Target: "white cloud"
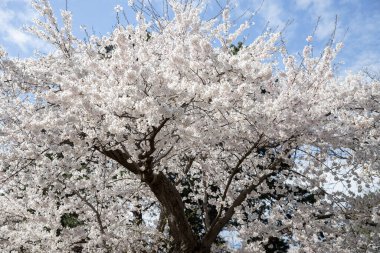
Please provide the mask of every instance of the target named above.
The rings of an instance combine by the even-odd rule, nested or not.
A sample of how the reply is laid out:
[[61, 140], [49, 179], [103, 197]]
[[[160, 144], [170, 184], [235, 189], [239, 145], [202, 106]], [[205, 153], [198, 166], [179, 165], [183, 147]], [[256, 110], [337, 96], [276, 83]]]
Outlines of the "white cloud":
[[9, 41], [16, 42], [14, 43], [18, 45], [19, 49], [20, 47], [25, 53], [28, 49], [28, 45], [31, 45], [33, 42], [32, 38], [27, 34], [26, 33], [12, 27], [8, 27], [7, 32], [6, 39]]
[[350, 62], [346, 63], [355, 71], [365, 68], [380, 70], [380, 54], [378, 49], [378, 45], [380, 37], [378, 31], [378, 26], [380, 19], [380, 13], [379, 13], [371, 16], [372, 17], [359, 15], [352, 17], [351, 21], [349, 25], [350, 29], [347, 43], [351, 50], [347, 53], [349, 56]]
[[316, 11], [322, 13], [322, 11], [325, 11], [331, 6], [332, 2], [331, 0], [295, 0], [296, 7], [302, 9], [307, 9], [310, 7]]
[[[375, 69], [380, 70], [380, 56], [378, 48], [378, 42], [380, 38], [378, 34], [380, 18], [380, 12], [371, 11], [370, 7], [364, 5], [370, 4], [359, 0], [293, 0], [297, 9], [307, 13], [314, 18], [320, 16], [321, 18], [316, 34], [316, 38], [321, 41], [325, 41], [329, 39], [334, 29], [336, 15], [338, 15], [338, 22], [336, 32], [336, 41], [342, 40], [345, 34], [344, 42], [345, 46], [342, 53], [344, 62], [343, 69], [350, 69], [354, 71], [358, 71], [364, 68]], [[372, 4], [376, 7], [375, 0]]]
[[284, 20], [281, 18], [285, 16], [283, 12], [284, 12], [280, 4], [277, 3], [273, 1], [274, 2], [264, 2], [264, 4], [262, 10], [262, 14], [266, 20], [268, 20], [271, 26], [279, 27], [280, 29], [283, 28], [286, 23], [286, 20]]
[[296, 6], [298, 8], [302, 9], [306, 9], [312, 2], [312, 0], [295, 0]]
[[22, 26], [30, 24], [35, 16], [35, 13], [30, 5], [28, 0], [0, 0], [0, 43], [4, 44], [4, 48], [8, 48], [12, 45], [17, 47], [24, 53], [31, 53], [35, 49], [42, 50], [46, 48], [46, 44], [40, 40], [34, 37], [27, 32], [23, 31]]
[[358, 55], [359, 56], [355, 59], [355, 63], [352, 67], [353, 71], [362, 70], [363, 68], [367, 68], [371, 70], [380, 70], [380, 62], [379, 55], [372, 53], [374, 52], [369, 51], [365, 51]]
[[[290, 17], [290, 16], [286, 15], [286, 13], [282, 5], [282, 1], [264, 1], [261, 7], [258, 12], [258, 16], [262, 18], [267, 22], [269, 22], [269, 26], [273, 28], [283, 29], [286, 24], [286, 23]], [[252, 1], [254, 6], [260, 6], [262, 1], [263, 0], [259, 0], [255, 1]]]
[[[320, 21], [317, 28], [315, 36], [320, 40], [325, 40], [329, 38], [334, 30], [335, 24], [336, 15], [338, 14], [332, 5], [334, 3], [330, 0], [294, 0], [296, 8], [308, 12], [311, 17], [316, 20], [320, 16]], [[337, 27], [336, 33], [340, 35], [344, 33], [344, 29]]]

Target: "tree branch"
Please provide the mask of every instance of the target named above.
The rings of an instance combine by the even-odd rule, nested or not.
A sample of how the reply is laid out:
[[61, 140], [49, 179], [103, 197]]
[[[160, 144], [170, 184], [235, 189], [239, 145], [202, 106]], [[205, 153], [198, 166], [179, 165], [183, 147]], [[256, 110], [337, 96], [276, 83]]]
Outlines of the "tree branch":
[[210, 229], [203, 239], [202, 241], [202, 245], [210, 245], [213, 243], [223, 227], [230, 221], [235, 212], [235, 208], [241, 205], [248, 195], [260, 185], [268, 178], [277, 174], [279, 172], [274, 171], [279, 163], [282, 161], [278, 160], [271, 164], [268, 169], [274, 172], [264, 175], [258, 179], [257, 183], [251, 185], [240, 193], [229, 208], [228, 208], [223, 217], [217, 217], [212, 224]]
[[233, 179], [235, 175], [239, 172], [241, 164], [245, 161], [245, 160], [253, 151], [253, 150], [257, 148], [263, 136], [263, 134], [262, 133], [259, 137], [259, 138], [255, 144], [238, 160], [238, 162], [232, 171], [228, 179], [227, 184], [222, 196], [222, 200], [225, 200], [228, 190]]
[[139, 159], [145, 160], [144, 161], [145, 170], [141, 170], [139, 166], [136, 162], [129, 162], [131, 157], [126, 150], [122, 151], [120, 149], [112, 150], [97, 149], [103, 154], [116, 161], [134, 174], [141, 176], [141, 181], [145, 182], [149, 187], [163, 207], [163, 211], [167, 216], [168, 223], [173, 237], [176, 250], [180, 252], [193, 252], [194, 247], [199, 241], [193, 232], [184, 212], [185, 207], [180, 194], [173, 183], [161, 172], [157, 174], [153, 172], [153, 157], [151, 156], [155, 150], [155, 138], [161, 129], [162, 129], [169, 118], [167, 118], [162, 121], [158, 127], [153, 127], [153, 131], [147, 135], [150, 148], [147, 152], [139, 155]]

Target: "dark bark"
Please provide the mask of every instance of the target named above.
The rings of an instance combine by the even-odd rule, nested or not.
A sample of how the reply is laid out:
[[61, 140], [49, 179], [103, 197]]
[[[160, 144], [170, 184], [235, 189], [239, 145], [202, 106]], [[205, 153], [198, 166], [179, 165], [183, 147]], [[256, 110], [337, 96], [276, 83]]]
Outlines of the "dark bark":
[[120, 150], [110, 150], [106, 151], [101, 151], [103, 154], [116, 161], [133, 173], [141, 177], [141, 180], [147, 184], [162, 206], [166, 214], [169, 227], [174, 240], [174, 252], [181, 252], [185, 253], [196, 252], [195, 249], [199, 244], [198, 239], [192, 230], [184, 212], [185, 208], [179, 192], [169, 179], [161, 172], [157, 174], [153, 173], [152, 169], [147, 166], [148, 170], [141, 170], [136, 163], [128, 162], [129, 156], [128, 154]]
[[178, 191], [175, 187], [165, 175], [161, 172], [157, 174], [150, 173], [145, 175], [144, 180], [148, 185], [152, 191], [163, 207], [167, 216], [168, 224], [172, 235], [174, 239], [175, 248], [179, 252], [194, 252], [194, 248], [198, 244], [198, 240], [191, 228], [190, 224], [189, 224], [184, 212], [185, 208], [180, 195]]
[[218, 235], [221, 231], [227, 224], [235, 213], [235, 208], [241, 205], [246, 198], [248, 194], [249, 194], [265, 181], [265, 180], [271, 176], [276, 174], [276, 172], [272, 172], [259, 178], [258, 182], [255, 184], [253, 184], [249, 187], [240, 193], [231, 206], [226, 210], [225, 214], [221, 217], [217, 217], [211, 226], [210, 230], [208, 232], [205, 236], [202, 241], [202, 245], [206, 247], [211, 247], [212, 244], [216, 239]]
[[[153, 127], [151, 132], [141, 141], [145, 141], [149, 143], [150, 149], [140, 154], [138, 163], [131, 161], [131, 157], [125, 149], [109, 150], [98, 148], [98, 150], [108, 157], [116, 161], [130, 171], [141, 178], [141, 180], [147, 184], [161, 205], [162, 211], [166, 218], [170, 233], [174, 240], [171, 246], [170, 252], [177, 253], [209, 253], [212, 245], [221, 231], [231, 219], [235, 212], [235, 208], [241, 205], [248, 195], [269, 177], [276, 174], [275, 171], [279, 161], [273, 162], [269, 167], [273, 172], [263, 176], [258, 179], [257, 183], [252, 185], [241, 192], [230, 207], [226, 208], [222, 206], [212, 224], [208, 224], [208, 230], [204, 237], [200, 238], [195, 234], [190, 225], [185, 213], [185, 206], [175, 184], [170, 181], [162, 172], [154, 173], [153, 154], [156, 150], [155, 145], [155, 138], [158, 133], [170, 119], [164, 119], [158, 127]], [[225, 198], [229, 187], [240, 166], [259, 144], [261, 137], [258, 142], [249, 149], [240, 160], [232, 172], [231, 176], [228, 181], [227, 186], [223, 195], [223, 201]], [[226, 210], [225, 211], [222, 217], [222, 210]], [[160, 230], [164, 229], [161, 224]], [[189, 164], [191, 167], [192, 159]]]
[[136, 163], [128, 162], [129, 155], [121, 150], [114, 150], [110, 151], [101, 151], [102, 153], [118, 162], [133, 173], [141, 177], [141, 180], [147, 184], [160, 203], [166, 216], [171, 235], [173, 236], [174, 241], [170, 252], [179, 253], [209, 253], [212, 245], [221, 231], [231, 219], [235, 212], [235, 208], [241, 205], [246, 198], [248, 194], [254, 190], [269, 177], [276, 174], [275, 167], [279, 164], [275, 161], [270, 168], [273, 172], [263, 176], [259, 179], [257, 183], [252, 185], [240, 193], [231, 206], [227, 208], [223, 216], [219, 214], [214, 221], [204, 238], [198, 238], [192, 230], [185, 214], [185, 207], [180, 195], [174, 184], [161, 172], [155, 174], [150, 166], [151, 159], [146, 160], [144, 167], [149, 169], [142, 170]]
[[163, 207], [161, 207], [161, 210], [158, 223], [157, 226], [157, 230], [162, 233], [162, 231], [163, 233], [167, 222], [167, 213], [166, 215], [165, 211]]

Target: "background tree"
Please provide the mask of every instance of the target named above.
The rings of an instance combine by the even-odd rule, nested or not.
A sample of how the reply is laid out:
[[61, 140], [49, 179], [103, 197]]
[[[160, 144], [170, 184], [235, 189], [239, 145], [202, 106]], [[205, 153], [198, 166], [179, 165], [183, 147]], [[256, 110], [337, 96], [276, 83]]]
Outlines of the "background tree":
[[[227, 251], [227, 244], [220, 235], [222, 230], [236, 231], [242, 242], [241, 249], [250, 252], [284, 252], [292, 248], [308, 251], [358, 252], [363, 244], [368, 246], [367, 251], [376, 250], [378, 238], [378, 220], [379, 194], [374, 192], [370, 197], [357, 198], [357, 193], [378, 187], [379, 149], [379, 82], [366, 79], [359, 75], [349, 75], [343, 78], [334, 76], [331, 63], [342, 44], [327, 46], [318, 58], [312, 57], [312, 45], [306, 45], [301, 61], [285, 52], [278, 42], [279, 33], [264, 33], [248, 45], [230, 46], [250, 25], [246, 22], [233, 32], [228, 8], [223, 9], [220, 19], [206, 21], [199, 18], [202, 11], [194, 2], [169, 2], [167, 7], [173, 15], [157, 16], [151, 6], [143, 6], [137, 1], [132, 7], [137, 11], [137, 24], [125, 27], [119, 24], [109, 36], [100, 37], [92, 36], [86, 42], [78, 40], [71, 32], [71, 12], [62, 11], [63, 27], [59, 25], [47, 0], [38, 0], [33, 4], [42, 17], [30, 31], [58, 48], [54, 53], [32, 59], [14, 59], [1, 52], [1, 184], [0, 247], [2, 251], [37, 252], [143, 252], [210, 252]], [[367, 237], [357, 232], [359, 225], [366, 224]], [[331, 191], [327, 186], [338, 183], [343, 190]], [[277, 57], [282, 57], [284, 67], [278, 67]]]

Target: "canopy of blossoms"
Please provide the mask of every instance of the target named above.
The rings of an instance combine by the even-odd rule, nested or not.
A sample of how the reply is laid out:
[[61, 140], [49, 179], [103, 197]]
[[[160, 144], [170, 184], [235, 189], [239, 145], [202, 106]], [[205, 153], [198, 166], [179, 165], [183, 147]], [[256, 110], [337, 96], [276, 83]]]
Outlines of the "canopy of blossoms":
[[[288, 55], [280, 42], [280, 33], [264, 33], [249, 44], [230, 47], [246, 29], [251, 29], [247, 21], [234, 30], [228, 8], [224, 9], [219, 17], [208, 21], [201, 18], [202, 8], [173, 1], [167, 4], [173, 15], [160, 17], [151, 12], [139, 11], [138, 3], [131, 3], [137, 14], [135, 25], [117, 25], [110, 35], [102, 37], [92, 36], [84, 42], [72, 35], [70, 11], [62, 11], [63, 27], [59, 25], [47, 0], [34, 0], [34, 6], [41, 16], [29, 30], [57, 48], [53, 53], [31, 59], [9, 58], [3, 50], [0, 54], [0, 189], [0, 248], [2, 252], [220, 252], [233, 251], [219, 233], [227, 230], [237, 233], [240, 241], [239, 248], [248, 252], [270, 252], [280, 247], [301, 252], [374, 252], [379, 245], [379, 196], [378, 191], [379, 161], [380, 83], [360, 75], [335, 76], [332, 63], [342, 44], [328, 45], [320, 55], [314, 56], [310, 36], [301, 57]], [[330, 185], [339, 185], [341, 190], [332, 191]], [[123, 12], [119, 5], [116, 12]]]

